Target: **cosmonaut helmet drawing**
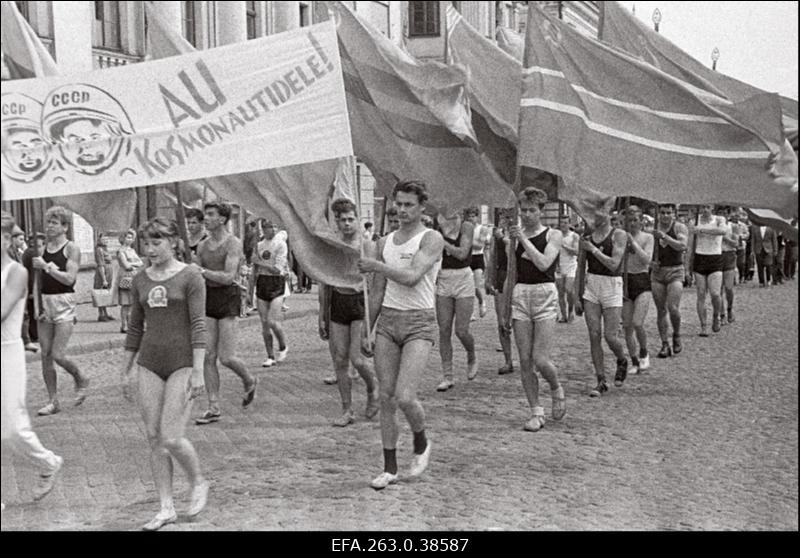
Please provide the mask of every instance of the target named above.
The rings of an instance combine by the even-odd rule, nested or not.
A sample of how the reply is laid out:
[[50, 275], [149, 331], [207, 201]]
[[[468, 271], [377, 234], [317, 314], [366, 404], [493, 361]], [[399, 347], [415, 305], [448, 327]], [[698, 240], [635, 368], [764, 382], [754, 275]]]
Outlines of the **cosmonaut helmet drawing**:
[[52, 164], [52, 148], [43, 135], [40, 127], [43, 104], [39, 101], [21, 93], [6, 93], [1, 96], [2, 114], [2, 174], [8, 178], [19, 182], [28, 183], [39, 179], [48, 171]]
[[126, 157], [130, 150], [130, 138], [126, 137], [134, 133], [133, 126], [127, 113], [117, 100], [103, 90], [89, 84], [73, 84], [59, 87], [52, 91], [45, 100], [42, 118], [42, 131], [49, 141], [58, 146], [62, 158], [65, 163], [82, 174], [99, 175], [114, 165], [122, 155]]

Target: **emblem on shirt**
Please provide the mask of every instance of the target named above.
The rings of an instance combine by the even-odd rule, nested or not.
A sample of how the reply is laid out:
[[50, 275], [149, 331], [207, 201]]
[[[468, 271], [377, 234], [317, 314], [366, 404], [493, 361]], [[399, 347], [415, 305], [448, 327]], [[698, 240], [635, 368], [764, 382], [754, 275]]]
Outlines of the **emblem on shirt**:
[[147, 300], [148, 304], [151, 308], [166, 308], [168, 304], [167, 293], [167, 289], [163, 286], [159, 285], [154, 287], [149, 291]]

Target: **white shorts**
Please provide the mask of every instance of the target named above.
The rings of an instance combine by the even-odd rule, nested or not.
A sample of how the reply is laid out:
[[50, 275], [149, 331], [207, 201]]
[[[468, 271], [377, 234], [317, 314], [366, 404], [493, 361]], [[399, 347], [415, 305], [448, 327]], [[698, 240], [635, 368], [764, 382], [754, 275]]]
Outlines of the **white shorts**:
[[600, 305], [603, 308], [614, 308], [623, 306], [623, 278], [620, 276], [609, 276], [587, 273], [585, 283], [585, 287], [583, 297], [585, 301]]
[[544, 321], [549, 319], [553, 320], [557, 319], [558, 294], [555, 283], [548, 282], [539, 284], [516, 284], [513, 289], [512, 300], [512, 319], [517, 320], [535, 322]]
[[39, 320], [55, 324], [60, 323], [73, 322], [76, 318], [76, 302], [74, 293], [65, 293], [61, 294], [43, 294], [41, 312]]
[[577, 270], [577, 262], [574, 263], [563, 267], [561, 266], [556, 270], [555, 275], [558, 278], [566, 277], [575, 279]]
[[437, 277], [436, 290], [436, 296], [458, 299], [463, 298], [470, 298], [475, 296], [475, 285], [473, 277], [473, 271], [468, 267], [458, 269], [441, 269]]

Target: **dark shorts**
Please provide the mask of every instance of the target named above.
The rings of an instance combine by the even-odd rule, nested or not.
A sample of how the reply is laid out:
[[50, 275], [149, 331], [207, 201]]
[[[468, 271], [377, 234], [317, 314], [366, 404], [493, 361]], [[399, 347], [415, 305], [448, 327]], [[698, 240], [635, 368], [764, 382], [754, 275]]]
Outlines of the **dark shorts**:
[[726, 251], [722, 253], [722, 271], [735, 271], [737, 264], [737, 251]]
[[746, 250], [742, 248], [743, 249], [737, 249], [736, 253], [737, 259], [737, 265], [742, 266], [744, 266], [746, 262]]
[[330, 305], [330, 321], [344, 325], [349, 325], [355, 321], [363, 320], [365, 314], [364, 297], [364, 293], [344, 294], [332, 289]]
[[239, 287], [234, 285], [219, 287], [207, 287], [206, 292], [206, 316], [218, 320], [231, 317], [238, 317], [240, 313], [240, 296]]
[[435, 343], [438, 336], [438, 327], [434, 309], [416, 310], [400, 310], [382, 307], [376, 327], [376, 334], [386, 337], [396, 345], [401, 348], [408, 342], [419, 339]]
[[257, 276], [256, 289], [256, 295], [258, 299], [269, 302], [279, 297], [284, 296], [285, 290], [285, 285], [286, 281], [284, 276], [264, 275]]
[[702, 275], [707, 276], [717, 272], [722, 272], [723, 268], [723, 258], [722, 254], [714, 255], [695, 254], [693, 262], [693, 272]]
[[651, 283], [658, 283], [667, 286], [674, 282], [678, 282], [683, 283], [685, 276], [685, 269], [683, 264], [673, 266], [664, 266], [654, 265], [651, 276]]
[[470, 262], [470, 267], [473, 271], [478, 269], [485, 270], [485, 263], [484, 254], [472, 254]]
[[651, 291], [651, 283], [650, 274], [647, 272], [641, 273], [629, 274], [627, 280], [628, 300], [635, 301], [642, 293]]

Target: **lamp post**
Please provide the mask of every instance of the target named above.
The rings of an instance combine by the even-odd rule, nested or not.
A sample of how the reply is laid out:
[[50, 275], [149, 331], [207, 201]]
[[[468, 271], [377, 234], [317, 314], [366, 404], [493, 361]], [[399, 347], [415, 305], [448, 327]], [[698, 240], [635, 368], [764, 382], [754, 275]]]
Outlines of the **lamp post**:
[[653, 12], [652, 16], [652, 20], [654, 24], [655, 31], [659, 33], [659, 25], [661, 21], [662, 17], [661, 11], [657, 7]]
[[711, 54], [712, 64], [712, 69], [716, 72], [716, 68], [717, 62], [720, 57], [720, 52], [718, 48], [714, 47]]

